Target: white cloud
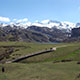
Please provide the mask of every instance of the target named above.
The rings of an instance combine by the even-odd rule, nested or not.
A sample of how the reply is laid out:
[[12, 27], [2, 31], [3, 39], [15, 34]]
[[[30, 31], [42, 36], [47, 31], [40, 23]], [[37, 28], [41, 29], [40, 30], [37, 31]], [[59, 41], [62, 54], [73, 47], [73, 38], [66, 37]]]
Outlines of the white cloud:
[[[20, 23], [27, 22], [29, 20], [26, 18], [18, 20], [15, 22]], [[15, 18], [14, 20], [16, 20]]]
[[10, 19], [7, 17], [0, 17], [0, 21], [6, 22], [10, 22]]
[[13, 21], [17, 21], [17, 19], [13, 19]]
[[49, 22], [51, 20], [45, 20], [41, 21], [41, 23], [45, 24]]

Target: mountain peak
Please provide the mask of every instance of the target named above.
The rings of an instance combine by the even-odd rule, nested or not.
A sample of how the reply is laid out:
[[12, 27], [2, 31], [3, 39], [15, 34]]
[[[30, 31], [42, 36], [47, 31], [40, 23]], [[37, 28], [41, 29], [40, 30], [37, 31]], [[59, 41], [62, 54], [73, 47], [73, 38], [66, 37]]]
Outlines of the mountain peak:
[[12, 28], [14, 25], [20, 28], [26, 28], [33, 25], [34, 26], [43, 27], [54, 28], [61, 29], [59, 30], [64, 29], [71, 30], [72, 28], [80, 26], [80, 23], [75, 24], [70, 22], [64, 21], [65, 22], [55, 20], [51, 20], [47, 19], [49, 20], [44, 20], [39, 22], [39, 21], [33, 23], [29, 22], [23, 23], [15, 23], [13, 22], [9, 24], [0, 24], [4, 27], [8, 25], [11, 25]]

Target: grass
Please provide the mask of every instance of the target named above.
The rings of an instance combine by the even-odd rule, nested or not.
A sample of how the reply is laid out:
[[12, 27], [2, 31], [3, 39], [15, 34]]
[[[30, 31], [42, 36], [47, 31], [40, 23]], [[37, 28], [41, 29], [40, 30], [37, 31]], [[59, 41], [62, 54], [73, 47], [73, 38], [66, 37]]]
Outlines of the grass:
[[[80, 61], [80, 42], [73, 43], [69, 43], [53, 44], [47, 44], [33, 43], [17, 42], [0, 42], [0, 49], [0, 54], [5, 52], [6, 49], [12, 47], [14, 48], [14, 50], [12, 54], [10, 55], [9, 60], [15, 58], [28, 54], [33, 53], [39, 51], [45, 50], [46, 48], [48, 49], [52, 47], [56, 47], [66, 45], [68, 45], [64, 47], [60, 47], [54, 52], [52, 52], [40, 55], [30, 58], [24, 60], [18, 63], [3, 64], [0, 64], [0, 80], [80, 80], [80, 78], [76, 77], [80, 74], [80, 65], [76, 63], [79, 61]], [[60, 61], [65, 59], [72, 59], [72, 62], [66, 62], [52, 63], [55, 61]], [[5, 67], [5, 71], [3, 74], [1, 71], [1, 66], [3, 65]], [[7, 46], [6, 48], [2, 47], [1, 46]]]
[[[33, 43], [19, 42], [0, 42], [0, 49], [2, 47], [3, 49], [3, 47], [9, 48], [13, 48], [14, 50], [12, 54], [10, 55], [8, 60], [11, 60], [19, 57], [22, 56], [33, 53], [38, 52], [43, 50], [52, 48], [52, 47], [64, 45], [65, 44], [47, 44]], [[49, 56], [52, 56], [51, 52], [49, 55], [47, 54]], [[4, 51], [0, 51], [2, 54], [3, 52]], [[4, 49], [5, 52], [5, 48]], [[47, 57], [47, 56], [46, 55], [46, 57]], [[48, 58], [49, 58], [50, 57], [48, 57]]]
[[53, 45], [54, 48], [54, 46], [58, 46], [62, 45], [60, 46], [65, 45], [69, 45], [65, 47], [57, 48], [58, 49], [54, 52], [52, 52], [45, 54], [40, 55], [30, 58], [29, 58], [25, 60], [22, 61], [25, 62], [42, 62], [55, 61], [60, 61], [64, 59], [70, 59], [74, 61], [80, 60], [79, 56], [80, 57], [79, 53], [80, 55], [80, 49], [79, 51], [80, 45], [80, 43], [72, 43], [74, 44], [70, 43], [72, 44], [65, 44]]
[[[62, 63], [53, 64], [53, 62], [45, 62], [43, 63], [35, 63], [37, 64], [34, 63], [30, 64], [32, 63], [28, 64], [23, 64], [19, 63], [11, 64], [6, 64], [4, 65], [6, 70], [5, 73], [1, 73], [0, 71], [0, 80], [79, 80], [80, 78], [78, 79], [77, 77], [80, 72], [80, 65], [76, 64], [76, 62], [72, 62]], [[1, 66], [0, 68], [1, 70]]]
[[[43, 62], [48, 61], [56, 60], [54, 61], [58, 60], [67, 59], [65, 58], [76, 60], [80, 60], [79, 57], [79, 51], [78, 53], [74, 52], [80, 48], [80, 43], [79, 42], [77, 43], [78, 42], [74, 43], [67, 43], [53, 44], [48, 44], [34, 43], [19, 42], [6, 42], [8, 43], [4, 42], [0, 42], [0, 50], [1, 48], [0, 53], [5, 53], [3, 52], [7, 49], [4, 48], [13, 48], [14, 50], [12, 54], [10, 54], [9, 58], [6, 59], [8, 60], [12, 60], [25, 55], [30, 54], [41, 51], [47, 49], [49, 49], [53, 47], [58, 47], [58, 46], [61, 48], [56, 48], [58, 49], [54, 52], [49, 53], [40, 55], [27, 59], [23, 60], [23, 62], [40, 62], [45, 61]], [[64, 47], [60, 47], [62, 46], [64, 46], [62, 45], [68, 45]], [[72, 54], [77, 53], [74, 55]]]

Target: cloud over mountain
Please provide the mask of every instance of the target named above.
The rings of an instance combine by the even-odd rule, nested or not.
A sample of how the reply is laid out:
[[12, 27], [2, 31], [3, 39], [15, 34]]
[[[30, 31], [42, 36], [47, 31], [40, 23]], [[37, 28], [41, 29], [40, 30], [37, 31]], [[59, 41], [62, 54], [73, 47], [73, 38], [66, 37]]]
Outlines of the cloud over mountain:
[[28, 21], [28, 19], [26, 18], [22, 19], [18, 19], [20, 20], [14, 19], [13, 20], [14, 22], [19, 23], [23, 23]]
[[[64, 21], [59, 21], [51, 20], [47, 19], [47, 20], [38, 21], [38, 20], [34, 22], [33, 23], [28, 20], [27, 18], [17, 19], [16, 18], [12, 20], [8, 19], [10, 18], [4, 17], [0, 17], [0, 21], [7, 22], [8, 22], [8, 25], [9, 23], [12, 27], [14, 25], [19, 26], [23, 28], [27, 28], [29, 26], [34, 26], [43, 27], [54, 28], [61, 29], [59, 30], [65, 29], [69, 31], [73, 28], [76, 27], [76, 22], [75, 24], [70, 22]], [[79, 23], [77, 27], [80, 26]], [[5, 26], [5, 25], [4, 24], [4, 26]]]
[[7, 17], [1, 17], [0, 15], [0, 21], [6, 22], [10, 22], [10, 19]]
[[51, 20], [44, 20], [40, 22], [43, 23], [44, 23], [44, 24], [49, 22]]

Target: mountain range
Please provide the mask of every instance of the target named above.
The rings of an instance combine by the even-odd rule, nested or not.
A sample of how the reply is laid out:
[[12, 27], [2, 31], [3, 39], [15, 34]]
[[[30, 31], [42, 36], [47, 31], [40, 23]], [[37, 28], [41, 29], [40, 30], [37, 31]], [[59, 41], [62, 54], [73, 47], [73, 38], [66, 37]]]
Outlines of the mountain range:
[[44, 20], [44, 21], [32, 23], [31, 22], [23, 23], [11, 23], [7, 24], [3, 23], [0, 23], [0, 41], [19, 41], [34, 42], [61, 42], [65, 40], [70, 37], [71, 37], [72, 32], [71, 34], [71, 32], [73, 28], [77, 28], [80, 27], [80, 23], [76, 23], [76, 24], [68, 22], [53, 21], [51, 20]]

